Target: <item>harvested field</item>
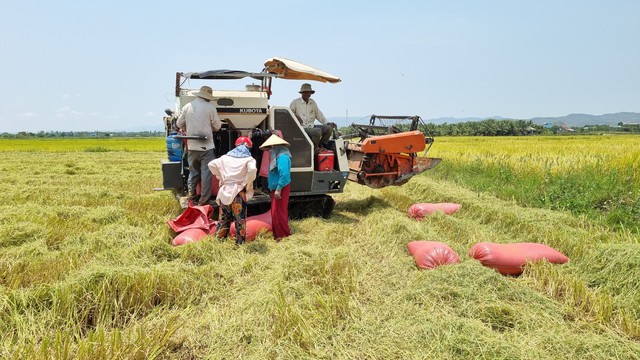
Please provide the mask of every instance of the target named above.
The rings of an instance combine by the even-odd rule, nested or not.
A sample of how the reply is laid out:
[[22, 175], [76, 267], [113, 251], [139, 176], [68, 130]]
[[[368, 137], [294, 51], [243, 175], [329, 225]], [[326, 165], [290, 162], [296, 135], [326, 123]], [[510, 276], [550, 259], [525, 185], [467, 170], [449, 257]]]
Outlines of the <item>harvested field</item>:
[[[236, 248], [231, 240], [220, 242], [211, 238], [176, 248], [169, 244], [174, 235], [165, 222], [182, 212], [170, 193], [152, 191], [162, 183], [160, 160], [165, 156], [163, 139], [64, 140], [49, 142], [30, 140], [0, 140], [0, 267], [0, 357], [17, 359], [134, 358], [144, 359], [263, 358], [392, 359], [464, 358], [535, 359], [640, 359], [640, 267], [638, 150], [628, 147], [635, 137], [560, 137], [552, 138], [437, 138], [431, 155], [445, 159], [438, 167], [410, 180], [405, 186], [373, 190], [350, 182], [345, 192], [335, 196], [336, 206], [331, 219], [312, 218], [291, 222], [293, 235], [278, 244], [266, 233], [250, 244]], [[535, 242], [549, 245], [571, 258], [565, 265], [532, 264], [518, 277], [503, 276], [466, 255], [473, 244], [481, 242]], [[460, 257], [460, 264], [419, 271], [405, 244], [415, 240], [446, 242]], [[463, 205], [453, 216], [436, 213], [419, 222], [407, 217], [407, 207], [418, 202], [454, 202]], [[563, 194], [577, 186], [588, 200], [571, 205]], [[591, 209], [597, 198], [602, 206]]]

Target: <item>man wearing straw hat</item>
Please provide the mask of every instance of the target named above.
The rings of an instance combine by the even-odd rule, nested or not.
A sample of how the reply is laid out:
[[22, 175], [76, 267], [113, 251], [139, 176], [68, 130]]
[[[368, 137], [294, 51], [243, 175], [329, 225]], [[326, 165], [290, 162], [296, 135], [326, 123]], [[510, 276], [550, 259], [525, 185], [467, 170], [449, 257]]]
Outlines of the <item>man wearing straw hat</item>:
[[[314, 149], [316, 153], [323, 150], [331, 137], [335, 124], [328, 121], [318, 107], [317, 103], [310, 96], [315, 93], [310, 84], [303, 83], [300, 90], [301, 97], [293, 100], [290, 105], [290, 109], [294, 113], [314, 144]], [[316, 126], [313, 124], [317, 119], [322, 125]]]
[[275, 240], [279, 240], [292, 234], [291, 233], [288, 221], [288, 203], [289, 199], [291, 178], [290, 174], [291, 166], [291, 155], [288, 142], [274, 134], [269, 137], [260, 147], [261, 150], [269, 150], [270, 158], [268, 178], [268, 186], [271, 191], [270, 195], [271, 199], [271, 206], [272, 228]]
[[[181, 129], [186, 132], [187, 136], [193, 136], [200, 137], [200, 139], [187, 139], [188, 153], [189, 173], [188, 184], [189, 196], [193, 205], [205, 205], [210, 203], [212, 175], [208, 167], [209, 162], [215, 159], [213, 137], [213, 133], [218, 131], [222, 124], [215, 106], [211, 101], [215, 99], [212, 94], [212, 88], [208, 86], [202, 86], [198, 92], [192, 93], [196, 98], [184, 106], [177, 121], [177, 126]], [[198, 198], [196, 192], [197, 184], [200, 179], [201, 185], [200, 198]]]

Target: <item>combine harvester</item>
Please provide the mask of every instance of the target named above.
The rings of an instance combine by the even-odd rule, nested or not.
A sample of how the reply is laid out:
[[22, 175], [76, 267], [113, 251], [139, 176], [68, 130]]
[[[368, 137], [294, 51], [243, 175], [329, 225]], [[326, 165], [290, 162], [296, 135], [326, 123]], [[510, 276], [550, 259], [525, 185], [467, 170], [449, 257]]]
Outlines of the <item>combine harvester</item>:
[[[192, 80], [254, 80], [261, 84], [246, 84], [244, 90], [219, 90], [221, 86], [212, 86], [218, 113], [224, 125], [214, 136], [216, 156], [221, 156], [231, 149], [239, 136], [250, 136], [253, 143], [252, 154], [261, 170], [255, 185], [255, 195], [249, 202], [249, 215], [266, 212], [271, 204], [266, 184], [266, 163], [262, 164], [263, 152], [259, 150], [260, 145], [273, 133], [279, 134], [289, 143], [292, 156], [291, 183], [289, 214], [292, 219], [314, 216], [330, 217], [335, 202], [329, 194], [342, 193], [347, 180], [375, 188], [404, 184], [413, 176], [437, 165], [442, 159], [425, 157], [434, 140], [419, 116], [371, 116], [369, 125], [352, 124], [353, 134], [332, 137], [327, 148], [330, 152], [314, 155], [312, 141], [288, 106], [270, 106], [269, 101], [274, 78], [339, 83], [340, 78], [298, 62], [283, 58], [271, 58], [266, 61], [262, 71], [255, 73], [233, 70], [215, 70], [203, 72], [177, 72], [175, 79], [175, 110], [167, 109], [164, 119], [167, 141], [180, 141], [181, 145], [178, 158], [162, 161], [163, 184], [164, 190], [172, 190], [183, 207], [188, 207], [187, 182], [189, 170], [186, 153], [188, 137], [178, 132], [176, 122], [183, 106], [194, 99], [193, 92], [200, 88], [184, 88], [185, 82]], [[212, 187], [212, 194], [214, 199], [219, 186], [214, 176]], [[322, 156], [324, 161], [318, 161], [318, 156]]]

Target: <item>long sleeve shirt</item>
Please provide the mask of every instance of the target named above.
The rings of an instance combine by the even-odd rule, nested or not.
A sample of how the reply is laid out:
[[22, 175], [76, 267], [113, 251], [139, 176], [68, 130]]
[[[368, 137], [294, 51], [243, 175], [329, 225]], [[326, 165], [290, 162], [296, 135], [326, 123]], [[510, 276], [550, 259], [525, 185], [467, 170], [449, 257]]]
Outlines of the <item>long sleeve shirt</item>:
[[241, 190], [246, 189], [246, 196], [247, 200], [253, 197], [254, 191], [252, 186], [257, 174], [256, 161], [253, 157], [233, 157], [228, 155], [224, 155], [208, 163], [208, 166], [213, 175], [217, 177], [220, 183], [220, 187], [218, 191], [216, 200], [220, 203], [226, 205], [230, 205]]
[[306, 103], [302, 98], [297, 98], [292, 101], [290, 107], [292, 111], [298, 118], [302, 126], [306, 128], [310, 128], [314, 126], [315, 119], [317, 120], [325, 126], [328, 122], [325, 117], [318, 107], [317, 103], [310, 97]]
[[280, 190], [289, 184], [291, 181], [290, 171], [291, 167], [291, 158], [285, 154], [280, 154], [276, 159], [276, 167], [270, 170], [268, 176], [268, 186], [270, 190]]
[[202, 151], [210, 150], [214, 148], [213, 137], [213, 132], [217, 132], [221, 127], [222, 124], [215, 106], [212, 102], [208, 102], [201, 98], [197, 97], [194, 100], [184, 106], [177, 121], [177, 126], [181, 129], [185, 131], [188, 136], [207, 136], [206, 140], [189, 139], [187, 142], [189, 150]]

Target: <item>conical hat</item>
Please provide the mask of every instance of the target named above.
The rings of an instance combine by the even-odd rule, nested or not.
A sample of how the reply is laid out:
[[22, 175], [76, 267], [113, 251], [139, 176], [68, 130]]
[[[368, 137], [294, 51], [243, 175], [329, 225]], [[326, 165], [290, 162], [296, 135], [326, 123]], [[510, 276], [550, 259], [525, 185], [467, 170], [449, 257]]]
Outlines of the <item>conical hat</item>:
[[266, 148], [273, 146], [281, 145], [289, 147], [290, 145], [288, 142], [274, 134], [273, 133], [260, 147], [260, 149], [263, 150]]

